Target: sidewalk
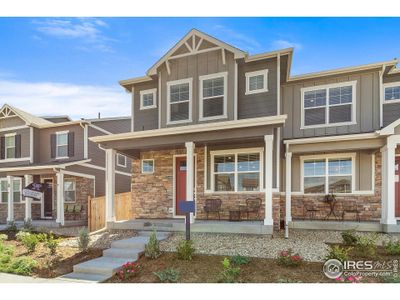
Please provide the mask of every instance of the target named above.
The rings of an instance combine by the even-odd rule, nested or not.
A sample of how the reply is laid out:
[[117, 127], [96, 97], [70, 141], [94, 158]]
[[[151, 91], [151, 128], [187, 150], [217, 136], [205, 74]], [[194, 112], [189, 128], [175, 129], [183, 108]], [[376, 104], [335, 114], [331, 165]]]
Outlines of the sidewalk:
[[4, 273], [0, 273], [0, 283], [23, 283], [21, 284], [28, 283], [66, 283], [66, 281], [55, 279], [36, 278], [27, 276], [23, 276], [19, 275]]

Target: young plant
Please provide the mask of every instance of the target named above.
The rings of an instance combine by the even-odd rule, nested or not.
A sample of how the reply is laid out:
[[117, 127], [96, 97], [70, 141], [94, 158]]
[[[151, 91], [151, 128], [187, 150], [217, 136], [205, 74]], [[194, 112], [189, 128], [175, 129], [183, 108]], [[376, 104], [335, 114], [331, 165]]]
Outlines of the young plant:
[[237, 282], [237, 279], [240, 274], [240, 267], [236, 267], [232, 265], [229, 259], [230, 258], [224, 258], [223, 262], [222, 260], [223, 269], [220, 274], [220, 282], [227, 283], [233, 283]]
[[366, 257], [371, 258], [375, 257], [376, 255], [377, 248], [376, 241], [378, 237], [377, 235], [365, 235], [363, 236], [359, 236], [355, 247], [356, 250], [358, 255], [362, 257]]
[[400, 241], [388, 241], [390, 242], [386, 244], [385, 247], [386, 252], [390, 255], [400, 255]]
[[157, 238], [157, 235], [155, 230], [154, 229], [149, 238], [149, 242], [145, 245], [145, 256], [149, 258], [154, 259], [158, 258], [161, 254], [160, 248], [159, 246], [159, 242]]
[[326, 257], [324, 258], [327, 260], [332, 259], [336, 259], [342, 262], [343, 264], [343, 262], [348, 260], [348, 256], [349, 252], [353, 249], [351, 247], [347, 248], [342, 247], [337, 245], [333, 246], [331, 246], [329, 251]]
[[288, 249], [290, 250], [285, 250], [280, 252], [278, 256], [278, 264], [283, 266], [296, 267], [302, 264], [303, 260], [303, 258], [297, 253], [294, 254], [292, 249]]
[[29, 257], [20, 257], [13, 260], [11, 260], [6, 269], [6, 272], [22, 275], [30, 275], [35, 267], [38, 265], [37, 261]]
[[343, 239], [343, 243], [346, 245], [352, 246], [356, 244], [358, 240], [358, 238], [356, 234], [355, 235], [355, 230], [349, 230], [341, 233], [342, 239]]
[[9, 221], [7, 224], [8, 226], [6, 230], [8, 230], [8, 231], [16, 233], [18, 230], [18, 229], [15, 222], [13, 221]]
[[2, 243], [8, 239], [8, 236], [4, 234], [0, 234], [0, 243]]
[[47, 233], [39, 233], [35, 235], [37, 236], [37, 238], [40, 243], [45, 243], [47, 240]]
[[185, 260], [192, 260], [195, 249], [193, 245], [193, 241], [189, 240], [182, 240], [178, 245], [176, 249], [178, 259]]
[[32, 224], [32, 222], [29, 218], [26, 222], [25, 220], [23, 225], [22, 230], [28, 232], [32, 232], [34, 228]]
[[78, 237], [78, 246], [81, 251], [86, 252], [88, 249], [90, 241], [90, 238], [88, 230], [86, 228], [82, 228], [84, 229], [79, 230]]
[[20, 231], [16, 236], [18, 241], [19, 241], [27, 248], [28, 252], [34, 252], [37, 245], [39, 241], [38, 240], [36, 235], [31, 233], [27, 232]]
[[60, 238], [55, 238], [53, 234], [51, 232], [45, 242], [46, 247], [50, 250], [50, 254], [53, 255], [55, 255], [60, 241]]
[[234, 265], [239, 266], [248, 264], [250, 262], [250, 258], [242, 256], [238, 254], [236, 255], [235, 255], [230, 258], [230, 262]]
[[132, 278], [130, 277], [136, 276], [140, 269], [140, 265], [138, 263], [134, 262], [127, 262], [127, 263], [123, 265], [118, 273], [119, 278], [122, 280], [126, 280]]
[[166, 283], [175, 283], [179, 280], [179, 276], [180, 274], [178, 270], [171, 268], [167, 268], [167, 269], [153, 273], [161, 282]]

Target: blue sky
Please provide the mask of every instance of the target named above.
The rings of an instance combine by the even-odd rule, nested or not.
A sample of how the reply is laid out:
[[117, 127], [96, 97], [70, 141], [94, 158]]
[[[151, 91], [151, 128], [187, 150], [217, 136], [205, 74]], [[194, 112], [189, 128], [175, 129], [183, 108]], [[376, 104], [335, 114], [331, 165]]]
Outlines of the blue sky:
[[41, 114], [71, 114], [74, 118], [83, 117], [95, 117], [99, 111], [104, 115], [129, 115], [129, 97], [118, 84], [118, 80], [144, 75], [147, 69], [184, 35], [192, 28], [196, 28], [216, 37], [252, 54], [289, 47], [295, 47], [292, 69], [292, 75], [393, 59], [400, 56], [400, 40], [397, 35], [400, 24], [400, 18], [265, 18], [4, 18], [0, 18], [0, 104], [6, 102], [31, 112]]

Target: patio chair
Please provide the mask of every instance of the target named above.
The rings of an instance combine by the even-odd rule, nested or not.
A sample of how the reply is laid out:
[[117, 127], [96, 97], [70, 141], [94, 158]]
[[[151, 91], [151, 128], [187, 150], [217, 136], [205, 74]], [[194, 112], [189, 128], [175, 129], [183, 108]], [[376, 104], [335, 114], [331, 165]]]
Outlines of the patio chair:
[[75, 205], [74, 208], [74, 221], [79, 214], [80, 216], [81, 211], [82, 213], [82, 207], [83, 209], [82, 205]]
[[307, 203], [306, 201], [302, 200], [303, 210], [303, 220], [305, 220], [309, 214], [310, 220], [314, 220], [316, 216], [316, 215], [319, 211], [319, 209], [312, 203]]
[[206, 199], [205, 203], [204, 210], [206, 214], [206, 218], [208, 221], [209, 213], [216, 213], [218, 216], [218, 220], [220, 220], [220, 214], [222, 203], [223, 202], [219, 199]]
[[260, 198], [248, 198], [250, 199], [246, 199], [246, 211], [248, 221], [249, 219], [249, 215], [253, 212], [256, 216], [257, 221], [260, 217], [260, 212], [262, 201]]
[[357, 222], [360, 222], [361, 220], [360, 216], [361, 210], [359, 206], [357, 206], [356, 202], [351, 201], [353, 202], [344, 202], [343, 204], [342, 221], [344, 221], [346, 213], [347, 214], [354, 214]]

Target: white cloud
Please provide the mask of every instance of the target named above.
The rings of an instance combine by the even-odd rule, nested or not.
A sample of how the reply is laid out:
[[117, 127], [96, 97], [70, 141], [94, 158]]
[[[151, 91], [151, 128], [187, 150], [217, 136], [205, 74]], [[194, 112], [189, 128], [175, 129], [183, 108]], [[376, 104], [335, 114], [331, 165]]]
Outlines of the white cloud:
[[126, 116], [130, 115], [130, 97], [122, 88], [86, 85], [78, 85], [66, 83], [46, 82], [31, 83], [29, 82], [0, 79], [0, 105], [6, 103], [26, 111], [35, 115], [70, 115], [73, 119], [86, 118], [96, 118], [99, 111], [103, 117], [121, 116]]
[[62, 18], [64, 19], [54, 19], [36, 20], [32, 22], [37, 26], [36, 30], [43, 35], [61, 39], [70, 39], [79, 40], [84, 46], [76, 47], [79, 49], [95, 49], [101, 51], [108, 52], [113, 51], [109, 43], [114, 40], [105, 35], [102, 30], [108, 26], [108, 24], [100, 19], [92, 18], [78, 18], [68, 19]]
[[287, 40], [280, 39], [272, 42], [271, 46], [275, 49], [282, 49], [294, 47], [297, 51], [298, 50], [302, 49], [302, 45], [299, 43], [292, 42]]
[[250, 50], [255, 51], [261, 47], [261, 45], [257, 40], [250, 37], [237, 31], [233, 30], [222, 25], [216, 25], [215, 27], [214, 25], [214, 30], [219, 33], [220, 36], [223, 37], [223, 41], [227, 41], [226, 42], [235, 46], [244, 51]]

